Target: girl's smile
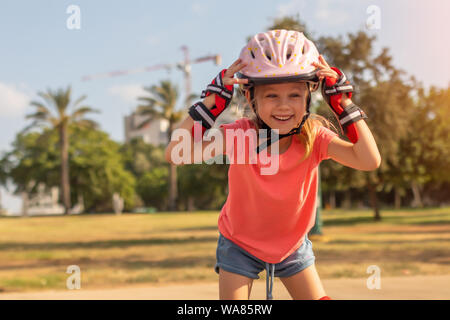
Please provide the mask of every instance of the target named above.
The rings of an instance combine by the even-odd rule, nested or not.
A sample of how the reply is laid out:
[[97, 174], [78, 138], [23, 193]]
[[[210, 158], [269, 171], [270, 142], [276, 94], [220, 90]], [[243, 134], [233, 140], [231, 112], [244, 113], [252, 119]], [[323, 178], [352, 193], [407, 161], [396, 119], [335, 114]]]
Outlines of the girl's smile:
[[293, 115], [272, 115], [273, 118], [278, 121], [284, 122], [289, 120], [292, 119]]

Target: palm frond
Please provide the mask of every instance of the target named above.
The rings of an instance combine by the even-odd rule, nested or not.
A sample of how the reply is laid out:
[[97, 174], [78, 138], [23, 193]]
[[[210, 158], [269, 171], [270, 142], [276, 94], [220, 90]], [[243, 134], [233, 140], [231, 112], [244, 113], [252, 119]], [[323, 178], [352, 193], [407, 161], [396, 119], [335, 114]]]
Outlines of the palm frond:
[[53, 97], [54, 97], [54, 93], [50, 90], [52, 89], [47, 89], [47, 92], [39, 92], [37, 93], [38, 95], [39, 96], [46, 101], [47, 105], [53, 108], [57, 109], [56, 104], [56, 102]]
[[72, 103], [72, 106], [75, 107], [79, 104], [88, 97], [86, 96], [88, 95], [84, 95], [80, 97]]
[[90, 129], [96, 129], [100, 126], [99, 125], [96, 121], [88, 119], [82, 119], [80, 120], [74, 121], [73, 123], [77, 126], [81, 128]]
[[70, 117], [73, 119], [77, 119], [83, 117], [85, 114], [90, 113], [100, 113], [100, 111], [96, 109], [94, 109], [88, 106], [82, 106], [73, 111], [72, 115]]
[[70, 85], [69, 84], [66, 90], [66, 91], [61, 90], [61, 96], [63, 100], [63, 101], [67, 108], [69, 105], [71, 100], [72, 90]]
[[183, 110], [178, 111], [173, 113], [172, 114], [173, 123], [177, 123], [178, 122], [186, 116], [185, 111]]
[[159, 102], [159, 101], [152, 97], [138, 97], [138, 99], [136, 100], [146, 102], [148, 106], [153, 106], [158, 104]]
[[187, 97], [185, 102], [187, 107], [189, 107], [193, 104], [192, 101], [195, 100], [199, 99], [200, 97], [200, 95], [193, 93], [192, 93]]
[[55, 101], [58, 112], [61, 118], [65, 117], [67, 113], [70, 101], [70, 97], [71, 89], [69, 86], [64, 92], [64, 89], [58, 89], [56, 93], [53, 97]]
[[19, 132], [18, 134], [24, 134], [28, 133], [31, 129], [36, 128], [42, 128], [47, 126], [43, 123], [43, 122], [39, 120], [35, 120], [30, 124], [20, 131]]
[[[162, 80], [159, 85], [154, 85], [150, 87], [144, 87], [145, 91], [149, 92], [150, 97], [139, 97], [138, 100], [144, 103], [137, 107], [136, 113], [143, 116], [148, 116], [148, 118], [137, 127], [140, 129], [147, 125], [151, 121], [157, 119], [165, 119], [172, 123], [175, 123], [173, 121], [177, 122], [182, 119], [184, 113], [180, 113], [175, 110], [175, 108], [178, 98], [178, 89], [169, 80]], [[194, 98], [197, 95], [193, 95]]]
[[28, 119], [35, 119], [41, 121], [45, 121], [49, 119], [50, 118], [48, 114], [48, 113], [38, 111], [34, 113], [26, 115], [25, 118]]
[[138, 114], [144, 116], [148, 116], [151, 118], [159, 118], [164, 117], [164, 114], [161, 112], [151, 107], [143, 105], [144, 106], [140, 105], [142, 106], [138, 106], [136, 111], [137, 113]]
[[30, 105], [36, 107], [37, 112], [38, 111], [43, 112], [50, 114], [51, 112], [49, 108], [43, 104], [37, 101], [32, 101], [31, 100]]

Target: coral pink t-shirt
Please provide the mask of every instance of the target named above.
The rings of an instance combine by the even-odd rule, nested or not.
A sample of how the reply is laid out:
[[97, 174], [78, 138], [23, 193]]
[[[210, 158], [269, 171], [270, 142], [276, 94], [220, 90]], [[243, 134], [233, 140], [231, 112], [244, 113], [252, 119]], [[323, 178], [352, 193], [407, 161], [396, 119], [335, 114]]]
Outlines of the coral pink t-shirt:
[[[276, 174], [261, 175], [261, 166], [268, 166], [259, 160], [255, 163], [240, 164], [230, 163], [228, 174], [228, 183], [229, 193], [218, 219], [218, 228], [222, 235], [256, 257], [268, 263], [277, 263], [282, 261], [301, 246], [305, 236], [315, 224], [316, 205], [318, 182], [318, 166], [321, 161], [329, 158], [327, 154], [328, 144], [337, 134], [324, 127], [318, 127], [311, 155], [301, 162], [305, 150], [298, 137], [294, 136], [288, 149], [278, 156], [278, 170]], [[230, 124], [224, 124], [219, 127], [226, 129], [244, 129], [234, 131], [236, 136], [243, 135], [249, 128], [255, 128], [253, 122], [247, 118], [241, 118]], [[236, 145], [227, 148], [226, 154], [230, 157], [236, 150]]]

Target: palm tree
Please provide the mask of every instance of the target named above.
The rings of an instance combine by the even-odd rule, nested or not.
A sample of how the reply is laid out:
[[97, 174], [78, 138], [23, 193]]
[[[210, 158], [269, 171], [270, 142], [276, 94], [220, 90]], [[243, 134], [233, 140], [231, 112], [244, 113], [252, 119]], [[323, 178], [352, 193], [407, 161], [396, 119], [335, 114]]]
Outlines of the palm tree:
[[[59, 89], [55, 92], [47, 88], [47, 92], [38, 92], [38, 95], [45, 101], [46, 105], [37, 101], [32, 101], [30, 104], [36, 108], [34, 113], [26, 115], [26, 119], [32, 119], [33, 121], [30, 125], [23, 130], [23, 132], [27, 131], [32, 128], [44, 126], [49, 126], [59, 132], [59, 139], [61, 163], [61, 185], [62, 199], [66, 215], [70, 212], [71, 205], [70, 194], [68, 149], [69, 149], [69, 134], [68, 130], [69, 126], [75, 126], [87, 128], [93, 128], [97, 127], [97, 123], [83, 117], [88, 113], [99, 111], [85, 105], [79, 106], [82, 101], [86, 99], [85, 94], [72, 103], [71, 96], [71, 88], [69, 85], [67, 89]], [[55, 111], [53, 115], [52, 109]], [[73, 110], [71, 113], [69, 109]]]
[[[144, 89], [150, 93], [151, 97], [140, 97], [137, 99], [146, 103], [138, 106], [137, 113], [141, 115], [148, 116], [147, 120], [141, 123], [140, 127], [143, 127], [153, 120], [158, 119], [166, 119], [169, 124], [167, 132], [168, 141], [170, 141], [175, 125], [182, 119], [186, 112], [182, 110], [175, 110], [177, 100], [179, 96], [177, 87], [168, 80], [161, 81], [159, 86], [155, 85], [151, 87], [144, 87]], [[176, 210], [177, 198], [178, 194], [177, 187], [177, 168], [175, 164], [170, 164], [169, 177], [169, 210], [173, 211]], [[185, 100], [188, 106], [191, 99], [197, 95], [192, 95]]]

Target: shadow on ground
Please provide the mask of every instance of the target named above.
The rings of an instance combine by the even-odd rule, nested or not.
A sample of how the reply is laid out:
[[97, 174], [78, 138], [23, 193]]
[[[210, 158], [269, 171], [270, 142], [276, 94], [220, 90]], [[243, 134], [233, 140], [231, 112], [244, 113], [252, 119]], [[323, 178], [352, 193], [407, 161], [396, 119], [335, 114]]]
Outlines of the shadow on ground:
[[140, 246], [163, 245], [167, 244], [172, 245], [186, 244], [208, 242], [216, 242], [219, 238], [214, 236], [206, 237], [200, 237], [188, 236], [190, 237], [178, 238], [164, 238], [132, 239], [116, 240], [76, 242], [52, 242], [36, 243], [26, 242], [0, 243], [0, 250], [44, 250], [73, 249], [90, 249], [123, 248], [134, 246]]

